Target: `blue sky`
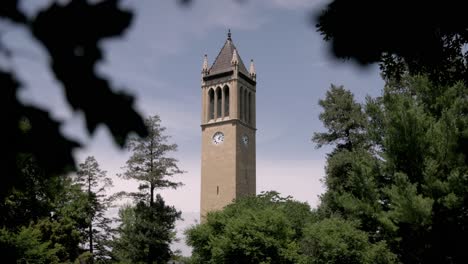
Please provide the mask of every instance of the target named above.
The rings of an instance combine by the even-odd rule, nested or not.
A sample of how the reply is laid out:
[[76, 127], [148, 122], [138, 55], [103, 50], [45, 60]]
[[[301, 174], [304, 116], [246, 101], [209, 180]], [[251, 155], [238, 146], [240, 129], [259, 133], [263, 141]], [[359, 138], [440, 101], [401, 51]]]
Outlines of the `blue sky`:
[[[199, 209], [201, 131], [200, 126], [201, 111], [200, 83], [203, 55], [207, 54], [211, 64], [225, 41], [228, 28], [232, 30], [232, 38], [244, 62], [254, 58], [257, 74], [257, 191], [275, 190], [316, 207], [318, 200], [317, 196], [325, 190], [319, 180], [324, 175], [325, 157], [330, 148], [316, 149], [311, 140], [312, 133], [325, 130], [318, 118], [321, 111], [317, 101], [324, 96], [331, 83], [344, 86], [355, 94], [357, 100], [362, 101], [367, 94], [377, 96], [384, 85], [376, 65], [363, 69], [351, 62], [344, 62], [331, 58], [326, 44], [311, 23], [311, 13], [324, 5], [327, 1], [285, 0], [255, 0], [246, 1], [220, 0], [194, 0], [190, 7], [182, 7], [172, 0], [123, 1], [122, 6], [135, 12], [133, 24], [122, 37], [100, 43], [105, 50], [105, 60], [96, 68], [99, 73], [111, 79], [115, 87], [132, 93], [137, 97], [136, 107], [144, 115], [159, 114], [173, 142], [179, 144], [179, 151], [175, 155], [180, 161], [180, 166], [188, 172], [176, 178], [186, 184], [178, 190], [162, 191], [167, 201], [189, 215], [197, 216]], [[72, 112], [66, 103], [63, 94], [47, 67], [48, 59], [42, 47], [36, 43], [26, 31], [19, 29], [9, 29], [4, 38], [15, 54], [9, 66], [20, 72], [20, 76], [26, 85], [19, 95], [23, 101], [33, 103], [52, 111], [54, 118], [65, 121], [62, 131], [87, 146], [74, 155], [81, 161], [88, 155], [93, 155], [110, 177], [119, 173], [129, 154], [113, 145], [106, 128], [100, 127], [94, 135], [87, 135], [81, 113]], [[33, 16], [40, 7], [49, 4], [48, 0], [24, 0], [21, 6]], [[136, 184], [115, 178], [116, 190], [136, 188]]]

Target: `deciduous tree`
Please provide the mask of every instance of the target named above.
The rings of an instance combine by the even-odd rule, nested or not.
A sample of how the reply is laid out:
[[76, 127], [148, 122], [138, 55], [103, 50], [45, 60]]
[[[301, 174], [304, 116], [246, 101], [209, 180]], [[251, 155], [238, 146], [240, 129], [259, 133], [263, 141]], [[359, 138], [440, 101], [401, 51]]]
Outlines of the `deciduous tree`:
[[397, 0], [374, 1], [370, 0], [333, 0], [313, 18], [318, 30], [329, 44], [334, 55], [339, 58], [351, 58], [363, 64], [374, 63], [381, 63], [384, 75], [389, 79], [402, 77], [406, 73], [415, 74], [427, 74], [433, 83], [452, 85], [458, 81], [462, 81], [468, 84], [468, 51], [465, 46], [468, 42], [468, 21], [463, 3], [458, 1], [432, 2], [425, 2]]
[[[5, 26], [25, 29], [38, 44], [43, 46], [49, 60], [52, 74], [64, 89], [67, 101], [74, 110], [83, 112], [89, 133], [93, 133], [98, 125], [102, 124], [108, 127], [116, 143], [123, 147], [129, 134], [133, 132], [145, 137], [146, 132], [143, 120], [133, 107], [133, 97], [123, 92], [116, 92], [109, 82], [95, 71], [96, 64], [102, 59], [102, 50], [98, 43], [104, 39], [121, 35], [130, 24], [133, 13], [120, 9], [118, 0], [95, 1], [79, 0], [62, 3], [53, 3], [33, 16], [29, 16], [19, 8], [19, 0], [4, 0], [0, 8], [0, 17], [4, 21], [8, 21]], [[14, 68], [0, 67], [0, 82], [2, 89], [0, 104], [2, 112], [7, 113], [2, 120], [2, 135], [10, 140], [3, 150], [6, 155], [0, 162], [3, 169], [0, 190], [0, 197], [2, 201], [16, 185], [20, 184], [21, 168], [17, 167], [17, 156], [23, 154], [31, 154], [44, 172], [43, 177], [49, 177], [76, 169], [72, 151], [80, 145], [63, 135], [59, 128], [61, 123], [53, 119], [48, 112], [20, 101], [17, 96], [18, 90], [27, 88], [18, 78]], [[3, 37], [0, 41], [1, 65], [9, 65], [3, 60], [9, 60], [18, 54], [15, 48], [4, 44]], [[30, 129], [24, 132], [19, 125], [25, 118], [30, 124]], [[106, 102], [106, 107], [102, 107], [102, 102]], [[101, 20], [106, 17], [105, 23]]]
[[304, 259], [300, 252], [300, 241], [304, 225], [313, 218], [312, 213], [308, 204], [295, 201], [288, 197], [284, 198], [275, 192], [268, 192], [255, 197], [242, 198], [227, 206], [223, 210], [208, 213], [205, 223], [192, 227], [186, 231], [188, 245], [193, 246], [192, 257], [194, 263], [302, 263]]

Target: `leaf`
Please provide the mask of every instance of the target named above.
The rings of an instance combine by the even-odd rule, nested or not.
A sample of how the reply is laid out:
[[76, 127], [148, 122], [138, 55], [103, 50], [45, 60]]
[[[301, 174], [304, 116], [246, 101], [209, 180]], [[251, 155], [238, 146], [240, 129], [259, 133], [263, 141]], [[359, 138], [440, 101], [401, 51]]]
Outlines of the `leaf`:
[[96, 64], [102, 59], [102, 52], [98, 45], [100, 41], [106, 38], [120, 35], [129, 25], [132, 17], [130, 12], [120, 10], [117, 6], [118, 0], [101, 1], [94, 4], [84, 0], [69, 1], [66, 5], [55, 4], [38, 14], [31, 26], [35, 37], [45, 46], [51, 57], [51, 67], [55, 76], [63, 85], [67, 99], [73, 109], [82, 111], [85, 117], [88, 131], [93, 134], [98, 124], [105, 124], [110, 130], [116, 143], [123, 146], [131, 132], [135, 132], [140, 136], [146, 136], [147, 132], [142, 119], [133, 107], [133, 98], [122, 92], [114, 92], [110, 86], [109, 82], [95, 73]]

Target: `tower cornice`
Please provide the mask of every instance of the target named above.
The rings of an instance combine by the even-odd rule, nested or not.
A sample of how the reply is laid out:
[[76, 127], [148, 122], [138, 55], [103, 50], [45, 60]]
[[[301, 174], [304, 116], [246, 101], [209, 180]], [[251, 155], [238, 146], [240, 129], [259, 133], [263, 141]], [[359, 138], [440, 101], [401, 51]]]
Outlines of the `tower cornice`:
[[[234, 80], [235, 80], [232, 69], [231, 71], [228, 71], [216, 74], [217, 75], [208, 75], [203, 77], [203, 82], [204, 80], [205, 84], [204, 86], [209, 86], [210, 84], [206, 82], [216, 81], [214, 80], [220, 79], [220, 81], [218, 82], [213, 82], [216, 83], [228, 82]], [[238, 76], [245, 81], [251, 85], [256, 86], [256, 81], [254, 80], [250, 77], [246, 75], [241, 72], [240, 71]], [[232, 77], [234, 78], [225, 79], [223, 80], [221, 79], [226, 77]]]
[[200, 125], [202, 129], [206, 128], [207, 127], [218, 126], [223, 124], [232, 123], [237, 123], [242, 125], [255, 131], [258, 129], [254, 127], [241, 120], [242, 119], [232, 118], [234, 119], [229, 119], [216, 121], [212, 122], [205, 123]]
[[222, 72], [212, 75], [208, 75], [203, 77], [203, 79], [206, 83], [206, 81], [214, 80], [220, 78], [226, 77], [228, 76], [232, 76], [233, 74], [233, 70], [230, 71]]

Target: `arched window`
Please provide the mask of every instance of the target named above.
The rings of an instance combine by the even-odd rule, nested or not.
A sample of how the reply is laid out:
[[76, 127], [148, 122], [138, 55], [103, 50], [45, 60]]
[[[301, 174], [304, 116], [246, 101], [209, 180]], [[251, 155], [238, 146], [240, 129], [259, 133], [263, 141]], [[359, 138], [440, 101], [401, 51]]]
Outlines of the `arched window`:
[[248, 119], [247, 117], [248, 121], [246, 122], [251, 123], [252, 121], [252, 111], [251, 96], [251, 92], [249, 92], [248, 97]]
[[230, 100], [229, 95], [229, 88], [228, 86], [224, 86], [223, 90], [224, 94], [224, 117], [230, 116], [229, 115]]
[[240, 94], [239, 99], [240, 97], [239, 103], [240, 115], [240, 119], [243, 120], [244, 111], [243, 110], [243, 98], [244, 92], [243, 87], [241, 87], [240, 92]]
[[217, 107], [217, 114], [216, 118], [220, 118], [222, 115], [222, 95], [221, 88], [218, 87], [216, 91]]
[[208, 110], [209, 116], [209, 120], [214, 119], [214, 93], [213, 89], [210, 89], [208, 93], [209, 101], [209, 112]]

